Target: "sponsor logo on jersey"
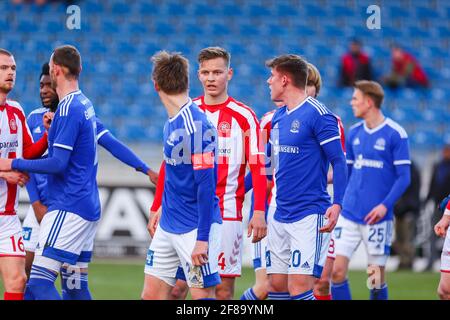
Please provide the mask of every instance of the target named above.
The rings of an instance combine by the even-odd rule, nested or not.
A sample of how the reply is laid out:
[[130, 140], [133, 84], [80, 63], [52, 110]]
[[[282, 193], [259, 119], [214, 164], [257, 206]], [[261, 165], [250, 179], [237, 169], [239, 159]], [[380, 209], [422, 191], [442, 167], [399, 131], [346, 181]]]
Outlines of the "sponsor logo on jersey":
[[355, 161], [353, 168], [356, 169], [360, 169], [363, 167], [374, 168], [378, 169], [382, 169], [384, 164], [382, 161], [375, 160], [371, 159], [364, 159], [362, 155], [360, 154]]
[[297, 133], [299, 132], [300, 122], [296, 119], [291, 123], [291, 127], [290, 132], [293, 133]]
[[19, 146], [19, 144], [17, 140], [16, 141], [0, 142], [0, 149], [13, 148], [18, 148]]
[[382, 151], [386, 150], [385, 149], [386, 142], [385, 139], [381, 138], [378, 138], [374, 146], [374, 149]]
[[354, 139], [352, 143], [354, 145], [360, 145], [360, 141], [358, 137]]
[[310, 269], [310, 266], [307, 261], [300, 267], [303, 269]]
[[42, 132], [40, 127], [39, 126], [37, 127], [32, 131], [35, 133], [41, 133]]

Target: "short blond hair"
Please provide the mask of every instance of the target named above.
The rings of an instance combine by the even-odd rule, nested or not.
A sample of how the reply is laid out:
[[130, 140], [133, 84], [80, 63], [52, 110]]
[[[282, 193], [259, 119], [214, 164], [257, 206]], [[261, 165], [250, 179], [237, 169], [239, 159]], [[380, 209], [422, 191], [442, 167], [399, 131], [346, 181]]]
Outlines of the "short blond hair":
[[364, 95], [366, 95], [371, 98], [371, 99], [374, 103], [376, 108], [380, 109], [383, 101], [384, 99], [384, 91], [382, 87], [378, 82], [365, 80], [355, 81], [354, 87], [355, 89], [359, 89]]
[[230, 67], [231, 58], [231, 54], [223, 48], [221, 47], [215, 46], [217, 47], [208, 47], [201, 50], [198, 56], [198, 63], [200, 64], [205, 61], [210, 60], [217, 58], [223, 58], [225, 61], [228, 68]]
[[179, 53], [170, 53], [166, 51], [158, 51], [152, 58], [153, 65], [152, 78], [160, 89], [165, 93], [173, 95], [187, 92], [189, 85], [189, 63], [187, 59]]
[[322, 85], [322, 81], [321, 76], [318, 70], [313, 64], [308, 62], [308, 71], [307, 86], [314, 86], [316, 90], [316, 97], [319, 93]]

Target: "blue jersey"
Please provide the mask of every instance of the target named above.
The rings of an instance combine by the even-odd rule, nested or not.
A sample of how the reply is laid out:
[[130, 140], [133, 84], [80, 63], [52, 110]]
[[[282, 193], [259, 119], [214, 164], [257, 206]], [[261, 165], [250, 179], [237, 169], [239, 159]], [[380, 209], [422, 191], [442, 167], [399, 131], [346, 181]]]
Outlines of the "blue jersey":
[[[400, 166], [411, 164], [409, 152], [408, 139], [407, 132], [398, 124], [387, 117], [384, 122], [375, 128], [369, 129], [364, 122], [359, 122], [351, 128], [347, 137], [346, 145], [347, 157], [347, 163], [352, 165], [351, 173], [344, 197], [342, 215], [346, 218], [360, 224], [365, 224], [364, 217], [375, 207], [384, 202], [391, 190], [397, 178], [397, 171]], [[380, 222], [393, 219], [393, 204], [387, 207], [388, 211], [386, 215]]]
[[312, 97], [308, 97], [298, 106], [289, 111], [286, 106], [278, 109], [273, 116], [270, 143], [272, 149], [274, 164], [274, 177], [277, 190], [275, 199], [277, 207], [274, 217], [277, 221], [287, 223], [298, 221], [311, 214], [324, 214], [331, 205], [330, 197], [327, 191], [327, 174], [330, 163], [323, 149], [324, 144], [340, 139], [337, 117], [322, 104]]
[[[32, 203], [39, 200], [43, 204], [48, 206], [47, 197], [47, 174], [40, 174], [30, 173], [30, 180], [27, 184], [27, 188], [30, 198], [30, 202]], [[42, 107], [34, 110], [30, 113], [27, 119], [27, 123], [32, 134], [33, 141], [37, 141], [41, 139], [46, 130], [43, 123], [43, 116], [45, 113], [50, 111], [50, 109]], [[36, 192], [31, 192], [30, 187], [31, 184], [35, 184], [34, 185]], [[45, 157], [46, 153], [42, 156]]]
[[[221, 216], [218, 204], [218, 198], [215, 193], [217, 178], [216, 152], [217, 132], [213, 125], [199, 108], [190, 101], [182, 107], [178, 114], [167, 121], [164, 128], [164, 159], [166, 163], [166, 169], [160, 226], [167, 232], [178, 234], [186, 233], [198, 228], [200, 234], [202, 228], [201, 240], [207, 240], [207, 234], [212, 223], [221, 223]], [[206, 198], [201, 201], [199, 197], [200, 187], [206, 187], [210, 189]], [[199, 174], [208, 173], [203, 179], [210, 179], [203, 181], [199, 180]], [[200, 226], [202, 221], [206, 221], [207, 225]]]
[[[29, 195], [31, 203], [38, 201], [47, 206], [49, 205], [48, 200], [47, 192], [48, 176], [47, 174], [29, 173], [30, 177], [30, 181], [26, 185]], [[33, 141], [37, 141], [41, 139], [46, 130], [43, 123], [43, 117], [45, 113], [51, 110], [48, 108], [42, 107], [34, 110], [30, 113], [27, 119], [27, 123], [29, 127], [33, 137]], [[102, 122], [97, 118], [96, 119], [97, 141], [105, 134], [109, 132], [104, 126]], [[43, 158], [47, 156], [47, 153], [43, 154]]]
[[56, 111], [49, 133], [48, 140], [49, 144], [48, 155], [52, 158], [54, 148], [62, 148], [71, 151], [70, 160], [64, 173], [48, 175], [48, 187], [49, 211], [56, 210], [65, 210], [76, 214], [89, 221], [97, 221], [100, 217], [100, 203], [96, 179], [97, 167], [97, 160], [96, 119], [93, 105], [79, 90], [68, 95], [61, 100]]

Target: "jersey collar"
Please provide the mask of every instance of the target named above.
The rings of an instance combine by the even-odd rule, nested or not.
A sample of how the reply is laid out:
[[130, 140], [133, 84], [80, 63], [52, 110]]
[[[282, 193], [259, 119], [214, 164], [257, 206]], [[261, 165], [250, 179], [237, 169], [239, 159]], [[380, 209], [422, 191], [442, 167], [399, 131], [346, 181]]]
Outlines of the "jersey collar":
[[385, 117], [384, 121], [376, 127], [372, 128], [373, 129], [368, 128], [365, 122], [365, 120], [363, 124], [364, 129], [368, 134], [372, 134], [382, 129], [387, 123], [388, 118], [386, 117]]
[[286, 105], [286, 113], [289, 115], [290, 114], [301, 107], [305, 104], [305, 102], [309, 100], [309, 96], [307, 97], [297, 106], [290, 110], [289, 110]]
[[220, 104], [210, 105], [206, 104], [204, 98], [204, 96], [202, 96], [201, 99], [201, 107], [206, 110], [210, 112], [214, 112], [219, 110], [227, 106], [233, 99], [231, 96], [228, 97], [226, 101]]
[[80, 94], [81, 92], [81, 90], [77, 90], [69, 93], [60, 100], [59, 105], [65, 101], [70, 97], [76, 94]]

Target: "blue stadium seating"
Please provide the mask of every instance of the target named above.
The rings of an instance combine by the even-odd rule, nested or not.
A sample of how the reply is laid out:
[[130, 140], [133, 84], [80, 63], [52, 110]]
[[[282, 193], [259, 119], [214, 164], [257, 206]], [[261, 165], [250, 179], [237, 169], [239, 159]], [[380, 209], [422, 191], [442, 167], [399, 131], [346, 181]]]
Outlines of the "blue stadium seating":
[[12, 94], [20, 100], [28, 113], [38, 102], [37, 79], [42, 62], [47, 60], [53, 48], [61, 43], [72, 43], [78, 47], [83, 56], [83, 71], [80, 85], [92, 99], [105, 124], [114, 127], [114, 131], [120, 138], [134, 141], [159, 140], [166, 115], [151, 84], [149, 57], [161, 49], [180, 51], [191, 60], [191, 95], [201, 94], [201, 87], [196, 78], [196, 55], [201, 48], [211, 45], [221, 45], [230, 50], [235, 74], [230, 84], [230, 92], [239, 99], [251, 105], [259, 116], [272, 107], [266, 82], [269, 71], [264, 65], [265, 60], [281, 53], [290, 52], [304, 55], [319, 67], [324, 83], [320, 99], [342, 118], [346, 126], [356, 122], [349, 104], [353, 89], [337, 87], [339, 61], [351, 37], [356, 36], [362, 40], [366, 50], [372, 57], [375, 74], [378, 78], [390, 71], [390, 44], [394, 41], [404, 45], [422, 64], [432, 83], [432, 90], [399, 89], [394, 91], [386, 89], [385, 112], [410, 130], [411, 146], [419, 148], [438, 148], [450, 137], [446, 124], [450, 119], [450, 68], [447, 64], [450, 59], [450, 29], [448, 23], [450, 16], [450, 1], [425, 2], [418, 0], [405, 1], [401, 4], [383, 1], [381, 30], [369, 30], [366, 26], [368, 0], [356, 3], [352, 1], [324, 0], [319, 3], [287, 0], [273, 1], [243, 0], [224, 0], [220, 2], [200, 0], [191, 3], [181, 0], [162, 2], [155, 0], [113, 1], [85, 0], [78, 2], [82, 12], [82, 31], [69, 31], [65, 25], [66, 5], [59, 3], [44, 6], [28, 5], [10, 5], [8, 1], [0, 1], [0, 12], [7, 12], [8, 19], [0, 19], [0, 45], [14, 52], [18, 66], [17, 86]]

